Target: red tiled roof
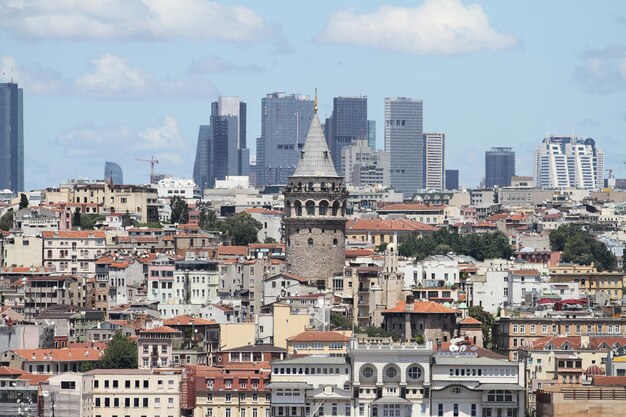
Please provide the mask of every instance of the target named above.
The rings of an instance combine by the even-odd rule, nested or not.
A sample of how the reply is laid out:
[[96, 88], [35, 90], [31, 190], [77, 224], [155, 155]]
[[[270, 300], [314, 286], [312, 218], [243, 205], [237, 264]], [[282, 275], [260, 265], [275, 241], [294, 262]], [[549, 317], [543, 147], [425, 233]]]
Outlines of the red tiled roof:
[[217, 250], [218, 257], [220, 255], [229, 255], [246, 256], [248, 253], [248, 247], [246, 246], [219, 246]]
[[375, 253], [373, 249], [346, 249], [345, 252], [345, 257], [348, 258], [355, 258], [361, 256], [369, 256], [374, 254]]
[[546, 336], [532, 341], [532, 345], [533, 349], [544, 349], [548, 344], [552, 344], [553, 350], [558, 350], [562, 348], [566, 342], [569, 345], [570, 349], [580, 349], [581, 345], [581, 340], [580, 336]]
[[464, 325], [481, 325], [482, 323], [478, 320], [470, 316], [468, 316], [459, 322], [459, 324]]
[[593, 376], [591, 384], [595, 386], [626, 386], [626, 376]]
[[300, 333], [291, 337], [287, 339], [290, 342], [349, 342], [349, 337], [341, 333], [333, 331], [327, 331], [309, 330]]
[[595, 350], [599, 349], [604, 343], [609, 347], [607, 348], [612, 348], [617, 345], [622, 347], [626, 346], [626, 337], [612, 336], [597, 336], [595, 337], [590, 337], [589, 342], [589, 347]]
[[346, 231], [381, 231], [385, 232], [400, 231], [436, 231], [440, 228], [416, 221], [407, 219], [397, 218], [399, 219], [353, 219], [349, 220], [346, 226]]
[[406, 301], [399, 301], [395, 307], [386, 310], [382, 312], [383, 314], [388, 313], [409, 313], [432, 314], [455, 314], [457, 310], [446, 307], [439, 303], [434, 302], [416, 301], [413, 302], [413, 308], [407, 311], [406, 306]]
[[143, 334], [152, 333], [180, 333], [180, 331], [172, 328], [168, 326], [161, 326], [156, 328], [140, 330], [142, 331], [139, 332]]
[[196, 318], [184, 315], [180, 315], [182, 316], [177, 316], [172, 318], [163, 320], [163, 324], [166, 326], [186, 326], [197, 325], [199, 326], [216, 324], [216, 321], [209, 320], [202, 318]]
[[3, 367], [0, 367], [0, 376], [6, 376], [21, 375], [25, 373], [23, 370], [15, 368], [5, 366], [1, 366]]

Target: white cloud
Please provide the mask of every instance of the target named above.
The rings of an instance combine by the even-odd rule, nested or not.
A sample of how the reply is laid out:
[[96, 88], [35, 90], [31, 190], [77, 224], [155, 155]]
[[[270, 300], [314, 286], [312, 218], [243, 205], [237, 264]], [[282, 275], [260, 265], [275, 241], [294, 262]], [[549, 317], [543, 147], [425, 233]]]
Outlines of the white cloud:
[[241, 65], [214, 55], [210, 55], [192, 61], [189, 67], [189, 71], [191, 74], [214, 73], [248, 72], [259, 72], [264, 71], [262, 67], [256, 64], [245, 65]]
[[165, 116], [160, 127], [150, 127], [140, 130], [136, 130], [125, 125], [119, 124], [96, 125], [92, 123], [85, 124], [60, 132], [56, 138], [56, 143], [60, 145], [69, 156], [76, 157], [89, 157], [107, 154], [125, 156], [129, 153], [137, 153], [140, 157], [145, 150], [168, 151], [163, 154], [172, 154], [170, 161], [177, 160], [177, 152], [185, 148], [187, 144], [180, 132], [177, 120], [170, 116]]
[[44, 95], [55, 94], [65, 90], [66, 86], [66, 81], [56, 72], [50, 69], [39, 66], [27, 67], [18, 64], [17, 60], [11, 56], [0, 56], [0, 72], [2, 75], [2, 82], [12, 80], [17, 83], [31, 94], [40, 94]]
[[333, 14], [325, 27], [318, 37], [320, 41], [331, 43], [342, 43], [393, 51], [397, 51], [418, 54], [458, 54], [510, 48], [517, 43], [514, 36], [499, 33], [489, 25], [488, 17], [478, 4], [465, 5], [459, 0], [426, 0], [420, 5], [412, 8], [404, 7], [384, 6], [370, 13], [358, 14], [351, 10], [338, 11]]
[[0, 5], [0, 26], [7, 28], [20, 38], [36, 39], [121, 40], [167, 40], [179, 38], [204, 39], [239, 42], [249, 42], [262, 40], [273, 35], [273, 31], [259, 14], [246, 7], [225, 5], [206, 0], [31, 0], [4, 0]]
[[601, 49], [591, 50], [581, 55], [579, 64], [575, 70], [576, 78], [583, 89], [589, 92], [601, 94], [608, 94], [614, 92], [626, 90], [626, 46], [620, 45], [614, 45]]
[[130, 64], [123, 58], [113, 54], [106, 53], [96, 57], [90, 61], [91, 72], [79, 78], [74, 84], [75, 94], [107, 98], [203, 98], [215, 94], [216, 90], [212, 83], [204, 77], [192, 74], [183, 79], [157, 79], [150, 73]]

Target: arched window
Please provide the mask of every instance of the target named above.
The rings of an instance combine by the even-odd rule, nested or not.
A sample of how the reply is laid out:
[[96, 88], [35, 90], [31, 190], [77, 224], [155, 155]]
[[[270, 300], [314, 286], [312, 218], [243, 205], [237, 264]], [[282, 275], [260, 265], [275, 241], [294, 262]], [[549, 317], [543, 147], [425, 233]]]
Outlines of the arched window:
[[308, 216], [314, 216], [315, 214], [315, 203], [311, 200], [310, 200], [306, 202], [306, 211]]
[[335, 237], [333, 240], [333, 246], [336, 247], [338, 243], [338, 241]]
[[336, 200], [333, 204], [332, 209], [332, 214], [333, 216], [337, 216], [339, 212], [340, 208], [340, 203], [337, 201]]
[[383, 373], [383, 377], [385, 381], [395, 381], [400, 379], [400, 372], [398, 366], [394, 364], [389, 364], [384, 368]]
[[323, 192], [324, 191], [326, 190], [326, 186], [325, 182], [321, 182], [320, 188]]
[[291, 215], [291, 203], [288, 199], [286, 202], [285, 200], [285, 215], [286, 217], [290, 217]]
[[314, 189], [314, 187], [313, 182], [309, 182], [308, 185], [308, 191], [313, 191]]
[[313, 239], [311, 238], [309, 238], [307, 242], [308, 243], [308, 247], [312, 247], [313, 245]]
[[298, 216], [302, 216], [302, 206], [300, 201], [298, 200], [297, 199], [294, 203], [295, 215]]
[[327, 201], [323, 200], [319, 203], [319, 215], [327, 215], [329, 203]]
[[511, 391], [505, 390], [492, 390], [488, 392], [487, 398], [487, 402], [496, 402], [500, 403], [509, 402], [509, 403], [513, 402], [513, 396]]

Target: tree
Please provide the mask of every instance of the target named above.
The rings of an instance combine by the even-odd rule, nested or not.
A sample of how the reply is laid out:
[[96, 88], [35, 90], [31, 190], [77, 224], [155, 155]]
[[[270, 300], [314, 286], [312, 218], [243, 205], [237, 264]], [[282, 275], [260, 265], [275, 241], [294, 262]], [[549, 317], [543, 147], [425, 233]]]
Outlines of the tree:
[[459, 235], [455, 232], [451, 232], [446, 229], [440, 229], [432, 234], [421, 237], [411, 236], [399, 247], [399, 254], [408, 257], [415, 257], [418, 261], [432, 255], [444, 255], [450, 252], [471, 256], [479, 261], [489, 258], [502, 258], [507, 259], [514, 254], [507, 236], [500, 232], [491, 233]]
[[171, 216], [170, 221], [171, 223], [184, 224], [188, 223], [189, 217], [189, 211], [188, 204], [179, 196], [175, 196], [170, 200]]
[[26, 195], [27, 194], [21, 193], [20, 195], [19, 210], [26, 208], [29, 206], [29, 201]]
[[331, 312], [330, 317], [330, 321], [333, 327], [336, 328], [347, 329], [351, 329], [353, 325], [353, 324], [350, 319], [343, 315], [343, 314], [336, 312]]
[[493, 328], [495, 324], [495, 319], [493, 315], [486, 311], [480, 306], [473, 306], [468, 309], [469, 316], [473, 317], [481, 322], [481, 327], [483, 334], [483, 343], [485, 348], [490, 349], [494, 349]]
[[375, 251], [379, 253], [384, 253], [388, 245], [388, 242], [383, 242], [381, 243], [375, 247]]
[[199, 225], [201, 229], [206, 230], [213, 231], [220, 230], [222, 226], [222, 222], [217, 216], [216, 212], [212, 210], [205, 208], [201, 208], [200, 214]]
[[137, 344], [127, 336], [125, 336], [118, 332], [116, 332], [105, 350], [103, 355], [96, 365], [96, 369], [135, 369], [138, 367], [137, 354]]
[[576, 224], [568, 224], [561, 226], [550, 233], [550, 246], [553, 251], [559, 251], [563, 252], [563, 262], [570, 262], [582, 265], [589, 265], [594, 264], [598, 271], [612, 271], [617, 269], [617, 261], [615, 256], [611, 253], [603, 242], [596, 240], [592, 234], [587, 231], [584, 225]]
[[93, 230], [98, 223], [106, 219], [104, 216], [94, 213], [88, 213], [80, 216], [80, 226], [82, 230]]
[[264, 242], [262, 243], [269, 244], [273, 244], [277, 243], [276, 239], [270, 236], [267, 236], [264, 240]]
[[13, 222], [14, 212], [12, 208], [10, 208], [0, 219], [0, 230], [9, 231], [13, 226]]
[[75, 211], [72, 218], [72, 227], [76, 227], [77, 228], [81, 226], [81, 213], [80, 208], [76, 207]]
[[225, 219], [222, 225], [222, 232], [223, 232], [232, 239], [234, 245], [239, 245], [244, 246], [249, 244], [258, 242], [258, 231], [262, 229], [262, 224], [258, 221], [251, 217], [248, 213], [240, 212]]

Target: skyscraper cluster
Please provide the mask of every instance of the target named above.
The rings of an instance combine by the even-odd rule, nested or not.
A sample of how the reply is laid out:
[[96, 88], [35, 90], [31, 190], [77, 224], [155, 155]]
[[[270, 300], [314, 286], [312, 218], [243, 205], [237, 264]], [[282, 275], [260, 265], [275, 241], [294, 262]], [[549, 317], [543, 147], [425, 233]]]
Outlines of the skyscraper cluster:
[[8, 189], [15, 193], [24, 191], [24, 142], [23, 119], [23, 90], [15, 83], [12, 82], [8, 83], [0, 83], [0, 190]]
[[237, 97], [223, 96], [211, 105], [210, 125], [201, 125], [199, 130], [193, 176], [196, 183], [201, 189], [214, 187], [216, 180], [222, 180], [229, 176], [239, 176], [248, 174], [249, 162], [249, 151], [246, 146], [246, 104]]

